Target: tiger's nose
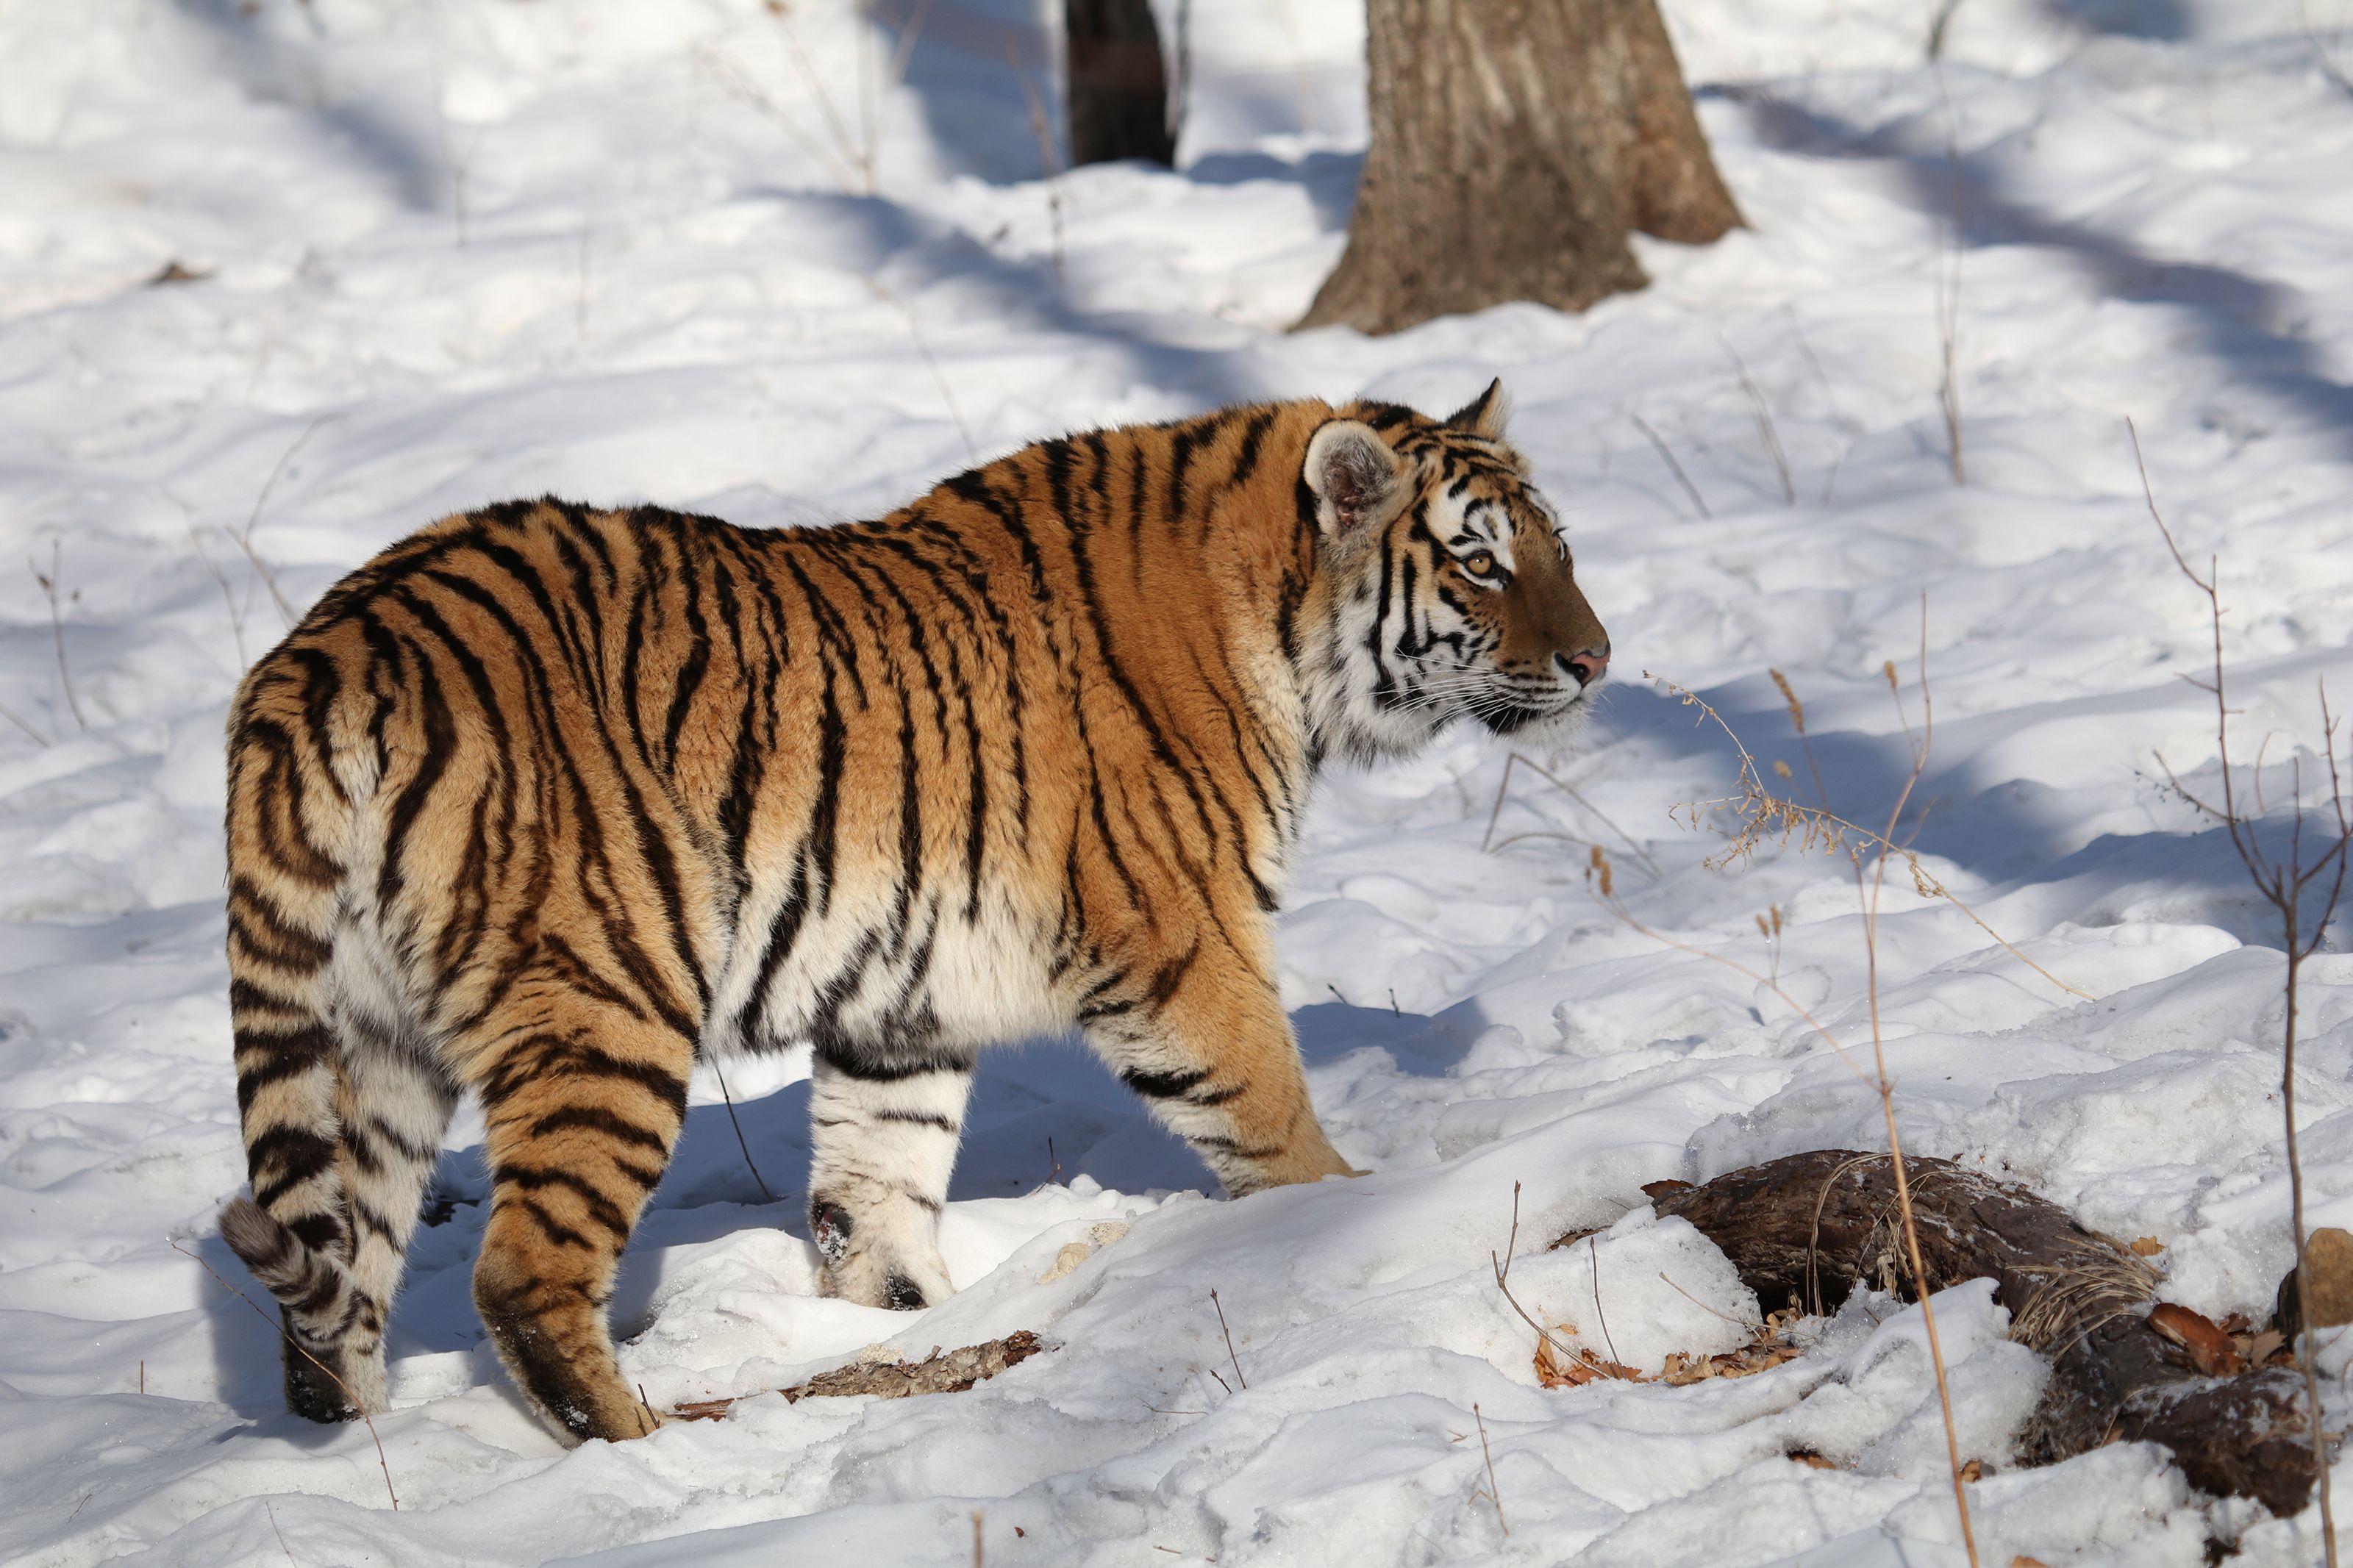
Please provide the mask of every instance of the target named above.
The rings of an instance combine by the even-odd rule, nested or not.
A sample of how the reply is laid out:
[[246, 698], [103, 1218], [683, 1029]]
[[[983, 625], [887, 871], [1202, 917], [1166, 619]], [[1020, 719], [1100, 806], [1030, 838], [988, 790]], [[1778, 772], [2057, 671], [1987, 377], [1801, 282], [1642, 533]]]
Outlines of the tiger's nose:
[[1589, 686], [1603, 676], [1609, 664], [1609, 651], [1606, 647], [1599, 649], [1587, 649], [1573, 655], [1555, 654], [1556, 661], [1566, 672], [1574, 677], [1580, 688]]

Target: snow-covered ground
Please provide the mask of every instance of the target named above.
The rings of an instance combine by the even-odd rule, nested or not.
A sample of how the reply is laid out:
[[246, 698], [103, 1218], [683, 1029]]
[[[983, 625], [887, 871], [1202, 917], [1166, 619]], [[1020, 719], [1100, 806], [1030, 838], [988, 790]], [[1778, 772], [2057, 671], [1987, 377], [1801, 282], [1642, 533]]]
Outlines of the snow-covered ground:
[[[989, 1563], [1952, 1563], [1959, 1554], [1916, 1314], [1859, 1302], [1785, 1367], [1741, 1381], [1545, 1390], [1488, 1265], [1521, 1205], [1515, 1295], [1572, 1323], [1599, 1293], [1625, 1359], [1712, 1350], [1755, 1305], [1695, 1236], [1643, 1210], [1639, 1187], [1820, 1145], [1884, 1146], [1875, 1096], [1771, 995], [1686, 948], [1768, 965], [1846, 1041], [1867, 1040], [1861, 922], [1845, 863], [1778, 847], [1716, 870], [1724, 818], [1673, 814], [1730, 787], [1731, 746], [1642, 672], [1683, 682], [1812, 791], [1768, 668], [1794, 682], [1831, 802], [1883, 814], [1907, 766], [1884, 660], [1920, 718], [1923, 637], [1936, 721], [1918, 841], [1929, 868], [2064, 990], [1897, 876], [1880, 930], [1882, 1013], [1907, 1144], [2019, 1176], [2115, 1235], [2158, 1238], [2171, 1299], [2261, 1316], [2290, 1255], [2278, 1087], [2280, 940], [2222, 838], [2158, 784], [2215, 783], [2206, 623], [2146, 514], [2125, 418], [2185, 551], [2219, 556], [2240, 744], [2262, 752], [2274, 820], [2316, 778], [2316, 681], [2353, 700], [2353, 6], [2345, 0], [1964, 0], [1933, 68], [1915, 0], [1667, 0], [1706, 132], [1753, 227], [1704, 250], [1641, 244], [1656, 285], [1576, 317], [1514, 306], [1385, 339], [1285, 331], [1338, 253], [1364, 134], [1361, 13], [1346, 0], [1197, 0], [1182, 171], [1048, 171], [1029, 102], [1053, 91], [1049, 7], [1033, 0], [932, 0], [913, 49], [843, 0], [773, 10], [755, 0], [0, 0], [0, 1549], [12, 1563], [971, 1563], [976, 1511]], [[732, 1071], [754, 1178], [710, 1079], [615, 1303], [626, 1368], [657, 1402], [777, 1386], [882, 1342], [911, 1354], [1033, 1328], [1057, 1348], [967, 1394], [903, 1402], [750, 1399], [729, 1419], [566, 1452], [522, 1410], [483, 1347], [466, 1285], [481, 1215], [478, 1123], [457, 1130], [392, 1327], [394, 1413], [377, 1421], [398, 1512], [365, 1428], [314, 1428], [281, 1409], [274, 1331], [200, 1266], [248, 1283], [210, 1227], [241, 1178], [224, 1005], [220, 731], [237, 673], [338, 574], [438, 513], [518, 494], [665, 502], [759, 524], [864, 515], [1036, 437], [1270, 395], [1377, 394], [1443, 409], [1498, 374], [1619, 652], [1602, 721], [1545, 777], [1517, 769], [1491, 832], [1506, 753], [1467, 731], [1413, 763], [1327, 779], [1282, 922], [1284, 982], [1326, 1125], [1366, 1178], [1218, 1203], [1200, 1167], [1087, 1057], [1048, 1041], [987, 1061], [944, 1232], [961, 1295], [913, 1319], [817, 1300], [801, 1217], [806, 1057]], [[2315, 1561], [2318, 1525], [2197, 1499], [2151, 1449], [2116, 1446], [2042, 1471], [2007, 1463], [2039, 1374], [1978, 1286], [1942, 1303], [1984, 1562], [2200, 1563], [2210, 1536], [2263, 1564]], [[2353, 955], [2312, 962], [2298, 1094], [2314, 1223], [2353, 1223]], [[1947, 468], [1937, 301], [1955, 276], [1967, 484]], [[1633, 915], [1681, 948], [1630, 930], [1587, 891], [1597, 841]], [[1597, 1246], [1540, 1253], [1562, 1229], [1617, 1225]]]

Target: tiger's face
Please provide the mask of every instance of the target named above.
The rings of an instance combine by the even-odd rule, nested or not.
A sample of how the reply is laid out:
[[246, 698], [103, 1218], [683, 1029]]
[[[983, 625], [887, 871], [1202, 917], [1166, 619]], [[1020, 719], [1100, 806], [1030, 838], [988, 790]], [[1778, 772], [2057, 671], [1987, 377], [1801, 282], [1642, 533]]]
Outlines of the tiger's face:
[[1497, 734], [1543, 742], [1563, 738], [1581, 721], [1609, 662], [1609, 638], [1579, 586], [1558, 515], [1530, 481], [1525, 459], [1503, 439], [1504, 400], [1499, 381], [1471, 405], [1440, 422], [1393, 406], [1325, 423], [1310, 441], [1304, 480], [1315, 496], [1331, 592], [1316, 713], [1324, 743], [1366, 757], [1417, 749], [1453, 718], [1472, 717]]

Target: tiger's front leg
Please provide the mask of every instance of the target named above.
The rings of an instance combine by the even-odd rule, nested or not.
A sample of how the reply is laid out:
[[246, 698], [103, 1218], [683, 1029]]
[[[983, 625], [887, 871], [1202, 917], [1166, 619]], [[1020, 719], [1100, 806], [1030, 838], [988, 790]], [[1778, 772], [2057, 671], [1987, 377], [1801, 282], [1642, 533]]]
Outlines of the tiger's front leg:
[[827, 1041], [815, 1053], [811, 1094], [813, 1154], [809, 1213], [811, 1236], [822, 1257], [820, 1289], [824, 1294], [877, 1307], [909, 1310], [937, 1304], [955, 1291], [937, 1247], [937, 1225], [951, 1175], [971, 1082], [971, 1064], [922, 1050], [895, 1053]]
[[1101, 984], [1082, 1013], [1085, 1038], [1126, 1084], [1145, 1099], [1155, 1119], [1187, 1139], [1234, 1197], [1269, 1186], [1317, 1181], [1326, 1174], [1359, 1175], [1334, 1150], [1313, 1109], [1296, 1045], [1272, 981], [1250, 961], [1208, 936], [1184, 952], [1166, 955], [1157, 965], [1134, 964], [1113, 983]]

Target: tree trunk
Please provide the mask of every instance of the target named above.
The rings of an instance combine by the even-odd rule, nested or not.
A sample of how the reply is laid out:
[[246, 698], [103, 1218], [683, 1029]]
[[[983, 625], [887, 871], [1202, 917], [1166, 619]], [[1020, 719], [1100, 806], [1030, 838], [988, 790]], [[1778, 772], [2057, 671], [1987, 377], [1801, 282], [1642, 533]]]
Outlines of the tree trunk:
[[[2280, 1367], [2208, 1376], [2181, 1340], [2168, 1336], [2150, 1310], [2158, 1276], [2127, 1247], [2081, 1226], [2063, 1210], [2027, 1190], [1947, 1161], [1915, 1157], [1905, 1164], [1929, 1291], [1982, 1276], [1997, 1282], [1996, 1300], [2011, 1313], [2011, 1338], [2052, 1357], [2052, 1377], [2020, 1443], [2031, 1463], [2051, 1463], [2115, 1440], [2149, 1440], [2168, 1448], [2192, 1485], [2215, 1495], [2253, 1496], [2283, 1518], [2302, 1511], [2316, 1476], [2295, 1373]], [[1914, 1299], [1900, 1236], [1892, 1161], [1885, 1155], [1831, 1150], [1798, 1154], [1725, 1174], [1698, 1186], [1665, 1182], [1648, 1188], [1659, 1215], [1684, 1217], [1719, 1247], [1766, 1307], [1833, 1311], [1852, 1286], [1863, 1282]]]
[[1630, 229], [1681, 243], [1709, 243], [1743, 221], [1709, 154], [1655, 0], [1368, 0], [1371, 138], [1344, 256], [1300, 325], [1349, 324], [1371, 333], [1394, 331], [1434, 317], [1525, 299], [1571, 311], [1649, 281], [1626, 243]]
[[1071, 148], [1073, 165], [1141, 158], [1173, 167], [1175, 150], [1165, 68], [1157, 29], [1148, 0], [1066, 0], [1065, 20]]

